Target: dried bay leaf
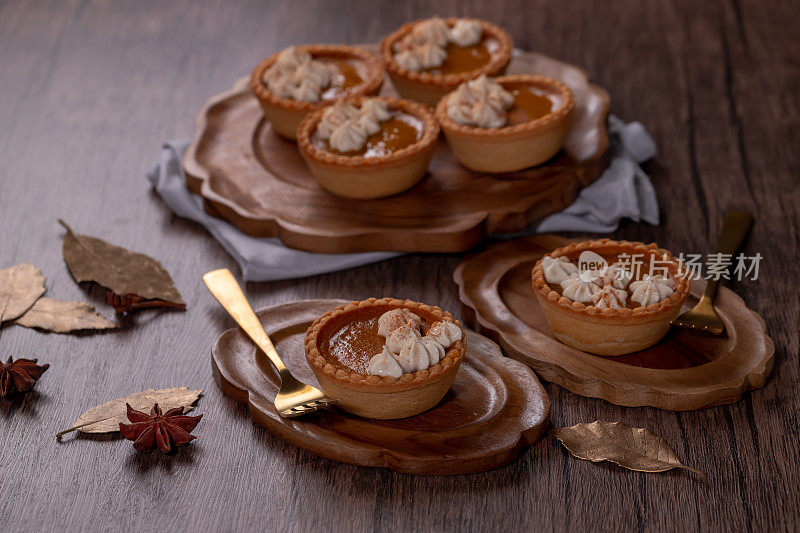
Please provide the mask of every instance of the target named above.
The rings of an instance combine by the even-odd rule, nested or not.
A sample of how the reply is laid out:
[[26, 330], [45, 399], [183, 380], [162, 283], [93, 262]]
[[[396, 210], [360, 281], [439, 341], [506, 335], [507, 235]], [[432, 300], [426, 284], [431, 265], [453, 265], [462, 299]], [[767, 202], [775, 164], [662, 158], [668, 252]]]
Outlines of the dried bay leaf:
[[632, 470], [646, 472], [662, 472], [676, 468], [680, 468], [696, 473], [705, 478], [704, 474], [700, 471], [682, 464], [676, 454], [663, 439], [643, 428], [635, 428], [616, 422], [596, 421], [588, 424], [581, 423], [571, 427], [553, 429], [551, 433], [576, 457], [594, 462], [609, 461]]
[[40, 270], [30, 263], [21, 263], [12, 267], [0, 270], [0, 323], [9, 320], [13, 320], [23, 315], [45, 292], [45, 279]]
[[93, 307], [87, 303], [57, 300], [46, 297], [42, 297], [24, 314], [13, 323], [30, 328], [36, 328], [58, 333], [66, 333], [84, 330], [104, 330], [118, 328], [118, 324], [107, 319], [95, 311]]
[[74, 233], [66, 223], [59, 219], [60, 224], [66, 229], [62, 251], [70, 273], [77, 282], [93, 281], [114, 293], [108, 297], [110, 302], [119, 313], [146, 307], [171, 307], [184, 309], [185, 305], [169, 274], [160, 262], [146, 255], [130, 251], [93, 237]]
[[69, 429], [60, 432], [55, 436], [59, 439], [65, 434], [76, 430], [82, 433], [99, 434], [119, 431], [119, 422], [128, 423], [126, 403], [131, 405], [136, 410], [149, 412], [156, 402], [164, 412], [174, 408], [184, 407], [184, 412], [190, 412], [202, 394], [203, 390], [195, 390], [184, 387], [155, 390], [150, 389], [117, 399], [89, 409], [78, 418]]

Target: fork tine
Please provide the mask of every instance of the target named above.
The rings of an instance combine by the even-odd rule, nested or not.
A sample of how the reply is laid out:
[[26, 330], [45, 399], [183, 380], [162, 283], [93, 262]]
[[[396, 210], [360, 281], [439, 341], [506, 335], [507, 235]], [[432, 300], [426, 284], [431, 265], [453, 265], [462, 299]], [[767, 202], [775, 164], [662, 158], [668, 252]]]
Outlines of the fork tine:
[[274, 403], [276, 409], [281, 416], [292, 417], [315, 411], [330, 403], [322, 391], [301, 382], [294, 377], [286, 366], [245, 296], [241, 288], [231, 272], [226, 269], [220, 269], [204, 274], [203, 279], [210, 292], [277, 369], [281, 382]]
[[335, 400], [327, 398], [323, 398], [321, 399], [312, 401], [310, 403], [315, 405], [319, 407], [324, 407], [338, 402]]
[[315, 401], [313, 406], [311, 402], [295, 406], [278, 414], [286, 418], [292, 418], [301, 416], [305, 414], [311, 413], [319, 410], [327, 406], [327, 403], [316, 404]]

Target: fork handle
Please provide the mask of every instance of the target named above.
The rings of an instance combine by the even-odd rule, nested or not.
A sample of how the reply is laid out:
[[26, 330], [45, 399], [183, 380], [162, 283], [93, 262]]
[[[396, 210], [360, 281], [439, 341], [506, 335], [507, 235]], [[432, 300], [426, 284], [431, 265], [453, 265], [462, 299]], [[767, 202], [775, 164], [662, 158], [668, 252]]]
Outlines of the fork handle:
[[[743, 211], [728, 211], [725, 216], [721, 233], [717, 245], [717, 253], [728, 254], [733, 255], [740, 246], [749, 231], [753, 218], [751, 214]], [[721, 281], [721, 279], [715, 279], [708, 282], [703, 298], [708, 300], [713, 301]]]
[[220, 304], [253, 341], [268, 357], [279, 373], [283, 373], [287, 368], [278, 354], [272, 342], [249, 303], [233, 275], [228, 269], [224, 268], [206, 273], [203, 277], [204, 282], [212, 294]]

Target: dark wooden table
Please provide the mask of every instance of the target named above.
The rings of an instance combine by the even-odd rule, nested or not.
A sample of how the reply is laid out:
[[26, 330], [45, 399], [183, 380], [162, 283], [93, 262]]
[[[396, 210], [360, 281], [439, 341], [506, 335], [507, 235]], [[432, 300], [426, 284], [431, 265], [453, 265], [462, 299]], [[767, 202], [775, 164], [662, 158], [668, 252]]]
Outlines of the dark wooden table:
[[[2, 328], [0, 356], [34, 356], [52, 365], [33, 393], [0, 406], [0, 530], [199, 529], [203, 530], [564, 529], [702, 529], [755, 530], [798, 527], [800, 480], [798, 405], [798, 261], [800, 101], [800, 5], [795, 1], [507, 2], [275, 2], [48, 1], [0, 3], [0, 268], [29, 260], [47, 275], [48, 295], [64, 299], [100, 299], [74, 284], [62, 262], [60, 216], [78, 230], [157, 257], [168, 267], [188, 304], [187, 312], [142, 312], [128, 319], [122, 332], [90, 336], [50, 335], [18, 327]], [[550, 436], [508, 467], [475, 476], [426, 478], [337, 464], [288, 446], [252, 424], [243, 407], [221, 395], [210, 374], [209, 345], [219, 332], [232, 325], [201, 284], [200, 275], [213, 268], [236, 265], [199, 225], [176, 218], [151, 191], [144, 177], [163, 140], [191, 137], [195, 114], [207, 97], [224, 90], [265, 56], [291, 43], [375, 41], [404, 21], [439, 13], [483, 17], [507, 27], [518, 46], [581, 65], [612, 95], [612, 111], [624, 119], [641, 121], [657, 140], [660, 156], [648, 166], [663, 209], [661, 226], [625, 223], [614, 237], [658, 242], [674, 251], [709, 252], [724, 211], [734, 207], [752, 210], [757, 221], [745, 251], [764, 255], [759, 280], [732, 285], [764, 317], [777, 348], [775, 370], [766, 387], [734, 405], [687, 413], [617, 407], [548, 385], [555, 427], [600, 419], [646, 427], [665, 438], [685, 462], [708, 473], [706, 482], [686, 472], [643, 474], [574, 459]], [[77, 438], [58, 445], [53, 435], [89, 407], [138, 390], [182, 385], [206, 389], [197, 441], [173, 457], [136, 454], [127, 440]], [[247, 284], [247, 294], [258, 307], [305, 298], [397, 295], [458, 309], [450, 277], [460, 257], [412, 255], [349, 271], [286, 282]]]

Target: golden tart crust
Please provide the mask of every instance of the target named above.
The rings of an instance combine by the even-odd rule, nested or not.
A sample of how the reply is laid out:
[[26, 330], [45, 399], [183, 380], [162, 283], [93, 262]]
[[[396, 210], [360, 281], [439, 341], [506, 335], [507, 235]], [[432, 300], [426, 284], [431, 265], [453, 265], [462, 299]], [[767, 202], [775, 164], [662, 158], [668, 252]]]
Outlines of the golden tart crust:
[[533, 87], [553, 95], [558, 101], [558, 107], [542, 117], [500, 128], [483, 128], [460, 124], [452, 120], [447, 113], [447, 102], [455, 93], [450, 93], [439, 101], [435, 113], [450, 146], [461, 164], [474, 171], [492, 173], [512, 172], [540, 164], [548, 160], [560, 150], [568, 133], [575, 104], [573, 93], [564, 83], [552, 78], [535, 75], [511, 75], [499, 77], [494, 80], [506, 89], [521, 87]]
[[[381, 41], [380, 50], [381, 61], [385, 70], [389, 74], [396, 89], [403, 97], [421, 102], [433, 106], [446, 94], [452, 91], [465, 81], [476, 78], [483, 74], [490, 76], [497, 76], [503, 73], [511, 59], [513, 47], [513, 42], [509, 34], [500, 27], [485, 21], [480, 21], [483, 27], [483, 34], [489, 39], [493, 39], [499, 42], [500, 47], [487, 64], [477, 69], [460, 73], [444, 74], [438, 74], [422, 71], [411, 71], [401, 66], [394, 60], [393, 45], [411, 31], [413, 27], [425, 19], [405, 24], [397, 30], [386, 37]], [[454, 25], [459, 18], [445, 18], [448, 26]]]
[[[309, 112], [323, 108], [336, 102], [339, 98], [309, 102], [280, 97], [272, 93], [263, 82], [263, 75], [278, 57], [277, 53], [260, 62], [252, 72], [250, 80], [251, 89], [259, 101], [266, 117], [272, 124], [276, 132], [284, 138], [295, 140], [298, 125]], [[383, 70], [374, 55], [361, 48], [343, 45], [328, 45], [316, 44], [297, 47], [309, 52], [315, 58], [329, 58], [358, 61], [365, 66], [365, 77], [362, 83], [352, 88], [345, 96], [375, 95], [379, 92], [384, 78]]]
[[[336, 195], [349, 198], [368, 199], [389, 196], [411, 188], [423, 178], [434, 152], [440, 129], [432, 112], [427, 106], [406, 100], [386, 97], [380, 99], [387, 103], [390, 110], [403, 112], [414, 117], [423, 124], [422, 137], [414, 143], [389, 154], [375, 157], [342, 155], [319, 148], [311, 140], [324, 110], [320, 108], [307, 115], [298, 128], [297, 135], [298, 148], [313, 174], [323, 188]], [[368, 97], [352, 97], [344, 100], [358, 107]]]
[[577, 349], [598, 355], [615, 356], [642, 350], [658, 342], [668, 331], [671, 323], [677, 316], [689, 293], [690, 283], [688, 276], [680, 276], [678, 262], [669, 251], [660, 248], [655, 243], [647, 244], [636, 242], [602, 239], [574, 243], [555, 250], [546, 255], [555, 258], [564, 256], [576, 261], [581, 252], [588, 250], [603, 256], [617, 255], [622, 253], [637, 254], [669, 262], [669, 271], [675, 285], [673, 293], [663, 300], [646, 307], [613, 309], [603, 309], [570, 300], [551, 288], [545, 280], [541, 258], [532, 269], [532, 285], [544, 315], [558, 340]]
[[356, 301], [338, 307], [321, 316], [308, 328], [305, 340], [305, 354], [309, 364], [326, 395], [339, 401], [338, 406], [351, 413], [368, 418], [385, 419], [402, 418], [415, 415], [433, 407], [441, 400], [449, 389], [457, 373], [466, 351], [466, 338], [462, 327], [462, 338], [451, 345], [447, 350], [444, 358], [426, 369], [402, 375], [398, 378], [357, 373], [345, 367], [331, 355], [321, 348], [323, 341], [344, 325], [365, 316], [398, 308], [405, 308], [421, 317], [428, 325], [440, 321], [449, 321], [461, 326], [450, 314], [438, 308], [409, 300], [401, 300], [392, 298], [370, 299], [362, 301]]

